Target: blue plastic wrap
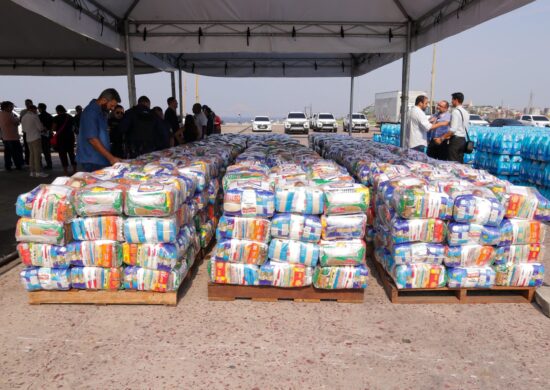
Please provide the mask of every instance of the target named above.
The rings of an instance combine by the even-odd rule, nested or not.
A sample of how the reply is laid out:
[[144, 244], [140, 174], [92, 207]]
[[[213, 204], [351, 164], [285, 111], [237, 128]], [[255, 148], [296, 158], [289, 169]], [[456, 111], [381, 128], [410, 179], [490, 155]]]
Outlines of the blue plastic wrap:
[[490, 267], [453, 267], [447, 268], [448, 288], [490, 288], [495, 284], [496, 272]]
[[315, 267], [319, 259], [319, 246], [314, 243], [280, 239], [275, 238], [270, 242], [268, 255], [269, 259], [281, 262], [284, 262], [296, 264], [302, 264], [308, 266]]
[[544, 281], [544, 271], [545, 273], [544, 265], [539, 263], [522, 263], [516, 264], [500, 265], [494, 266], [496, 273], [496, 285], [501, 286], [528, 287], [538, 287], [542, 285]]
[[263, 285], [279, 287], [300, 287], [312, 285], [313, 268], [311, 267], [300, 264], [296, 264], [276, 262], [268, 262], [260, 266], [259, 275], [259, 284]]
[[473, 195], [461, 195], [456, 197], [453, 212], [453, 217], [456, 222], [471, 223], [492, 226], [498, 226], [502, 221], [505, 214], [505, 210], [501, 203], [495, 198], [491, 199]]
[[447, 244], [455, 246], [472, 244], [491, 245], [497, 245], [500, 241], [500, 230], [498, 227], [475, 224], [468, 224], [453, 222], [448, 223]]
[[495, 248], [492, 246], [485, 246], [477, 244], [468, 244], [470, 245], [456, 246], [449, 246], [447, 249], [447, 256], [444, 261], [444, 264], [448, 267], [486, 267], [492, 265], [495, 259]]
[[46, 290], [69, 290], [71, 286], [70, 279], [70, 268], [58, 268], [36, 267], [34, 268], [26, 268], [20, 272], [20, 279], [25, 289], [29, 291]]
[[213, 258], [207, 261], [207, 271], [209, 276], [209, 280], [213, 283], [224, 284], [249, 285], [259, 285], [259, 266], [251, 264], [239, 264], [221, 261], [218, 261]]
[[321, 221], [319, 217], [314, 215], [302, 215], [286, 213], [275, 214], [271, 222], [271, 236], [275, 238], [288, 239], [292, 240], [317, 243], [321, 237]]

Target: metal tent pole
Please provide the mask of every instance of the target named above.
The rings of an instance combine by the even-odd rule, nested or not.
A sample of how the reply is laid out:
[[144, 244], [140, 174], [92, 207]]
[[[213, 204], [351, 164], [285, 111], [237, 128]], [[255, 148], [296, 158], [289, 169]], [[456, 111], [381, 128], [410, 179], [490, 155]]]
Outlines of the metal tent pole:
[[412, 22], [408, 20], [407, 27], [407, 33], [405, 53], [403, 54], [402, 73], [401, 107], [401, 117], [400, 140], [400, 144], [402, 148], [404, 145], [406, 125], [407, 121], [409, 94], [410, 61], [411, 42], [411, 38]]
[[[171, 81], [171, 97], [176, 97], [176, 93], [175, 78], [175, 73], [173, 70], [171, 73], [170, 71]], [[180, 103], [181, 105], [181, 102]]]
[[128, 20], [126, 20], [124, 25], [125, 29], [125, 39], [126, 57], [127, 79], [128, 85], [128, 89], [129, 107], [132, 107], [136, 105], [136, 89], [134, 67], [133, 60], [133, 56], [131, 51], [129, 35], [129, 25]]
[[183, 101], [182, 84], [182, 71], [178, 63], [178, 81], [179, 101], [179, 110], [182, 121], [183, 122], [185, 118], [183, 116], [184, 105]]
[[352, 63], [351, 71], [351, 75], [350, 96], [350, 104], [349, 111], [348, 132], [351, 137], [352, 135], [352, 130], [353, 124], [352, 119], [353, 109], [354, 89], [354, 72], [353, 65]]

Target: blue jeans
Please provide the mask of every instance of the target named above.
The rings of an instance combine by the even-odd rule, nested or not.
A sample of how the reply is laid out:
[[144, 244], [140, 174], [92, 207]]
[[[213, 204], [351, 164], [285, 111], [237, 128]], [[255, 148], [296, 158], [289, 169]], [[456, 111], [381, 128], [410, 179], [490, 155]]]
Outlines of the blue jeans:
[[105, 168], [107, 165], [91, 163], [79, 163], [78, 166], [78, 170], [80, 171], [87, 172], [91, 172]]

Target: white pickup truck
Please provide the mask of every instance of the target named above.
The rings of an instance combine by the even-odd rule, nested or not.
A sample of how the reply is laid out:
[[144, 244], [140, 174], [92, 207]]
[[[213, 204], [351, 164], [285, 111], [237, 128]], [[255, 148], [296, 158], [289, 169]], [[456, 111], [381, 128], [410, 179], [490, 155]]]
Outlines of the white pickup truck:
[[294, 133], [298, 133], [309, 134], [309, 122], [306, 116], [303, 112], [289, 112], [285, 121], [284, 122], [284, 130], [285, 134]]
[[[352, 132], [363, 132], [368, 133], [369, 129], [368, 125], [368, 121], [365, 115], [361, 113], [352, 113]], [[344, 120], [344, 130], [345, 132], [349, 130], [349, 113]]]
[[550, 127], [550, 121], [546, 116], [542, 115], [522, 115], [521, 119], [520, 120], [521, 123], [527, 126], [544, 127]]
[[310, 123], [310, 127], [314, 132], [320, 131], [337, 132], [338, 125], [332, 113], [315, 113], [311, 119]]

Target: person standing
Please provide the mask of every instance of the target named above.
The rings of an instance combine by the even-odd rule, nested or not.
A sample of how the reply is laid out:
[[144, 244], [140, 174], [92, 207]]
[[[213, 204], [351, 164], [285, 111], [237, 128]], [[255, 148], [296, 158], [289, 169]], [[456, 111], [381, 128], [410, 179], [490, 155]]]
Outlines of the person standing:
[[124, 136], [120, 128], [120, 124], [124, 115], [124, 109], [122, 105], [118, 104], [115, 108], [110, 114], [108, 119], [109, 137], [110, 135], [111, 153], [115, 156], [121, 158], [125, 158]]
[[432, 158], [440, 160], [447, 160], [447, 153], [448, 141], [442, 141], [441, 137], [448, 132], [451, 116], [449, 109], [449, 102], [444, 100], [437, 103], [437, 114], [433, 116], [430, 120], [431, 123], [443, 123], [440, 127], [430, 131], [428, 134], [429, 143], [428, 144], [427, 155]]
[[198, 140], [202, 140], [205, 136], [206, 135], [207, 123], [208, 122], [206, 117], [202, 110], [202, 107], [200, 103], [195, 103], [192, 108], [192, 112], [193, 110], [195, 124], [198, 131]]
[[200, 132], [196, 125], [196, 123], [195, 118], [191, 115], [186, 115], [184, 124], [183, 137], [183, 141], [186, 143], [194, 142], [200, 139]]
[[81, 170], [87, 172], [91, 172], [113, 164], [121, 160], [110, 153], [110, 143], [107, 119], [108, 113], [115, 108], [117, 104], [121, 102], [120, 96], [114, 88], [110, 88], [103, 91], [97, 99], [92, 99], [86, 108], [83, 110], [80, 121], [80, 130], [78, 136], [76, 160]]
[[78, 105], [75, 108], [76, 113], [74, 117], [74, 132], [77, 136], [78, 135], [80, 126], [80, 120], [83, 109], [82, 106]]
[[429, 103], [427, 96], [419, 95], [415, 101], [415, 106], [410, 109], [407, 118], [407, 124], [405, 132], [405, 141], [403, 147], [426, 153], [427, 145], [427, 131], [434, 130], [442, 125], [441, 123], [431, 124], [425, 112], [426, 109]]
[[470, 115], [463, 107], [464, 95], [460, 92], [452, 93], [452, 98], [451, 103], [453, 108], [449, 130], [446, 134], [441, 137], [441, 141], [448, 140], [449, 143], [448, 148], [448, 161], [453, 161], [463, 163], [464, 153], [466, 146], [466, 133], [469, 125]]
[[202, 108], [205, 115], [207, 119], [206, 134], [206, 136], [211, 136], [214, 132], [214, 115], [212, 111], [207, 105], [203, 105]]
[[159, 122], [158, 128], [160, 131], [159, 137], [160, 141], [157, 145], [157, 150], [162, 150], [170, 147], [171, 131], [172, 129], [170, 125], [165, 119], [165, 117], [161, 107], [156, 106], [152, 110], [157, 117]]
[[177, 145], [178, 143], [176, 136], [176, 134], [180, 131], [180, 127], [181, 128], [177, 113], [178, 103], [175, 97], [169, 97], [167, 100], [168, 107], [164, 113], [164, 120], [170, 125], [171, 133], [171, 137], [174, 141], [174, 145]]
[[18, 129], [19, 121], [13, 112], [14, 104], [8, 100], [0, 104], [0, 132], [4, 147], [4, 157], [5, 169], [10, 172], [12, 168], [12, 161], [17, 170], [22, 170], [24, 162]]
[[150, 110], [150, 99], [146, 96], [141, 96], [138, 100], [138, 104], [127, 110], [120, 124], [121, 131], [124, 136], [128, 154], [128, 157], [133, 158], [158, 150], [158, 146], [161, 141], [158, 136], [161, 132], [158, 117]]
[[76, 173], [76, 164], [74, 147], [75, 143], [74, 126], [74, 119], [66, 110], [63, 105], [57, 105], [56, 110], [57, 115], [53, 120], [53, 124], [52, 128], [55, 133], [56, 141], [56, 146], [63, 169], [65, 176], [68, 176], [68, 170], [69, 160], [72, 167], [72, 173]]
[[29, 149], [29, 158], [30, 176], [43, 178], [49, 176], [41, 171], [41, 164], [42, 144], [41, 137], [43, 126], [37, 114], [37, 107], [31, 104], [21, 119], [21, 125], [26, 136]]
[[41, 138], [42, 142], [42, 152], [44, 156], [46, 164], [46, 169], [51, 170], [53, 166], [52, 164], [51, 151], [51, 142], [50, 142], [52, 134], [53, 119], [52, 115], [47, 112], [47, 106], [43, 103], [39, 103], [38, 106], [39, 113], [39, 117], [44, 127]]
[[[30, 154], [29, 147], [27, 142], [25, 130], [21, 131], [23, 132], [24, 158], [25, 164], [29, 165], [29, 158]], [[19, 120], [21, 122], [24, 116], [29, 110], [32, 105], [33, 107], [33, 101], [30, 99], [26, 99], [25, 102], [25, 109], [21, 110]]]

